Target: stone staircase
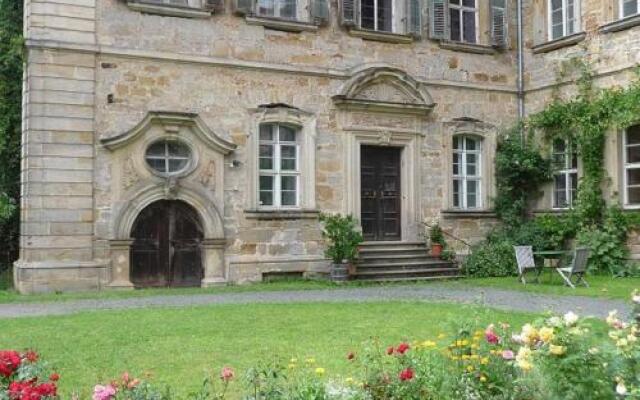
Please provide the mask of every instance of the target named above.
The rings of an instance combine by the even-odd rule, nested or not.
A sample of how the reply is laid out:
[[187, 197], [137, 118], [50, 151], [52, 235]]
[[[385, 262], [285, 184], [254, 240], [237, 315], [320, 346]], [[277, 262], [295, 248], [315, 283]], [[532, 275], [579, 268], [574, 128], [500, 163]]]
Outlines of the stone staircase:
[[411, 281], [461, 278], [462, 274], [458, 266], [455, 262], [441, 260], [430, 255], [424, 242], [365, 242], [360, 247], [359, 257], [356, 266], [355, 274], [352, 278], [358, 281]]

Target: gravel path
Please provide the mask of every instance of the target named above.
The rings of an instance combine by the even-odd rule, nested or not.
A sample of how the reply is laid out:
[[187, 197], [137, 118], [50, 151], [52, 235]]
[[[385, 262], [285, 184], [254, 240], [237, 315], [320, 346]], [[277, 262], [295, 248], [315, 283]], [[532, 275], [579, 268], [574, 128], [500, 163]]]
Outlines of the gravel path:
[[221, 304], [330, 302], [354, 302], [404, 300], [438, 302], [447, 302], [482, 305], [499, 309], [529, 312], [539, 312], [552, 311], [558, 313], [572, 311], [585, 316], [605, 317], [610, 310], [616, 309], [624, 315], [631, 313], [631, 308], [626, 302], [577, 296], [559, 296], [528, 293], [500, 289], [475, 287], [454, 288], [444, 285], [434, 284], [425, 286], [401, 286], [292, 291], [272, 292], [256, 292], [160, 296], [122, 299], [83, 300], [43, 303], [10, 304], [0, 305], [0, 318], [9, 318], [72, 314], [85, 311], [135, 309], [154, 307], [185, 307]]

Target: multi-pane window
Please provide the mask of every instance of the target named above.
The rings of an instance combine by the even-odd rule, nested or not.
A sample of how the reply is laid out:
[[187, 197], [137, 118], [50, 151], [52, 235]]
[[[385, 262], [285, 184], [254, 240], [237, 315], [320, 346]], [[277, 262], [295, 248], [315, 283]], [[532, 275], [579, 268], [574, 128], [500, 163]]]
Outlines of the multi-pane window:
[[361, 13], [360, 20], [361, 28], [376, 31], [393, 32], [394, 0], [361, 0]]
[[549, 35], [551, 40], [557, 39], [566, 36], [579, 32], [580, 20], [580, 0], [548, 0], [549, 16]]
[[634, 206], [640, 206], [640, 125], [635, 125], [626, 129], [623, 143], [624, 147], [623, 151], [624, 171], [624, 199], [625, 205]]
[[476, 0], [450, 0], [449, 3], [450, 25], [450, 40], [455, 41], [473, 43], [477, 43], [477, 25], [478, 11], [476, 3]]
[[297, 0], [258, 0], [256, 9], [258, 15], [265, 17], [269, 17], [285, 19], [296, 19], [297, 7]]
[[577, 193], [578, 177], [578, 161], [577, 154], [569, 142], [561, 139], [557, 139], [553, 141], [552, 158], [554, 170], [553, 189], [553, 208], [563, 209], [572, 207]]
[[188, 166], [191, 158], [191, 151], [186, 145], [176, 140], [165, 139], [152, 144], [146, 149], [145, 159], [148, 165], [155, 171], [164, 175], [173, 175], [178, 174], [185, 170]]
[[299, 207], [300, 167], [298, 137], [298, 131], [293, 127], [281, 124], [264, 124], [260, 125], [259, 140], [259, 203], [261, 207], [276, 208]]
[[479, 138], [470, 136], [454, 136], [453, 141], [453, 207], [461, 209], [476, 209], [482, 207], [481, 194], [482, 167], [481, 164], [481, 141]]
[[620, 0], [620, 17], [623, 18], [638, 14], [640, 14], [640, 0]]

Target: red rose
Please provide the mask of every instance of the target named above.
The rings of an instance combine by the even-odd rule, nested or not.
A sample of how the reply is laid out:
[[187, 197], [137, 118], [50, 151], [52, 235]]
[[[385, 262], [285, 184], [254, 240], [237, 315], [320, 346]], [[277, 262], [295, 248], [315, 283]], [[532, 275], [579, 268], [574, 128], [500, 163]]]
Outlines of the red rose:
[[35, 352], [31, 350], [25, 353], [24, 358], [29, 361], [29, 362], [34, 363], [38, 361], [38, 354]]
[[224, 367], [221, 372], [220, 374], [220, 378], [224, 381], [227, 382], [233, 379], [235, 375], [235, 373], [233, 369], [229, 367]]
[[409, 381], [413, 379], [414, 377], [414, 371], [410, 368], [406, 368], [405, 370], [401, 371], [399, 375], [399, 379], [402, 381]]
[[405, 354], [407, 350], [408, 351], [410, 347], [408, 343], [403, 342], [397, 347], [396, 352], [400, 354]]
[[347, 356], [348, 361], [349, 360], [353, 360], [355, 357], [355, 353], [351, 352], [349, 352]]
[[59, 380], [60, 378], [59, 374], [57, 373], [52, 373], [49, 378], [49, 380], [55, 382]]
[[394, 352], [394, 348], [395, 347], [391, 346], [387, 348], [386, 354], [388, 355], [392, 355]]
[[38, 385], [35, 389], [35, 390], [39, 395], [47, 397], [52, 397], [57, 395], [57, 388], [55, 384], [53, 383], [45, 383]]
[[0, 375], [4, 376], [8, 378], [17, 370], [21, 363], [21, 359], [19, 353], [14, 351], [0, 351]]
[[493, 344], [498, 344], [500, 340], [498, 336], [492, 331], [491, 330], [487, 330], [485, 334], [485, 338], [488, 343]]

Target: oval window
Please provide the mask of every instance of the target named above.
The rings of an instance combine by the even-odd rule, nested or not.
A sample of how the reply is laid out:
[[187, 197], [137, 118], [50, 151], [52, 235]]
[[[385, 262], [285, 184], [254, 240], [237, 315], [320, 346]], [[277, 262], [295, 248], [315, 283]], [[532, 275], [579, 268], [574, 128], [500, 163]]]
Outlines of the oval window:
[[177, 174], [186, 169], [191, 158], [191, 150], [187, 145], [175, 140], [162, 140], [152, 144], [148, 147], [145, 155], [145, 159], [148, 165], [155, 171], [165, 175], [172, 175]]

